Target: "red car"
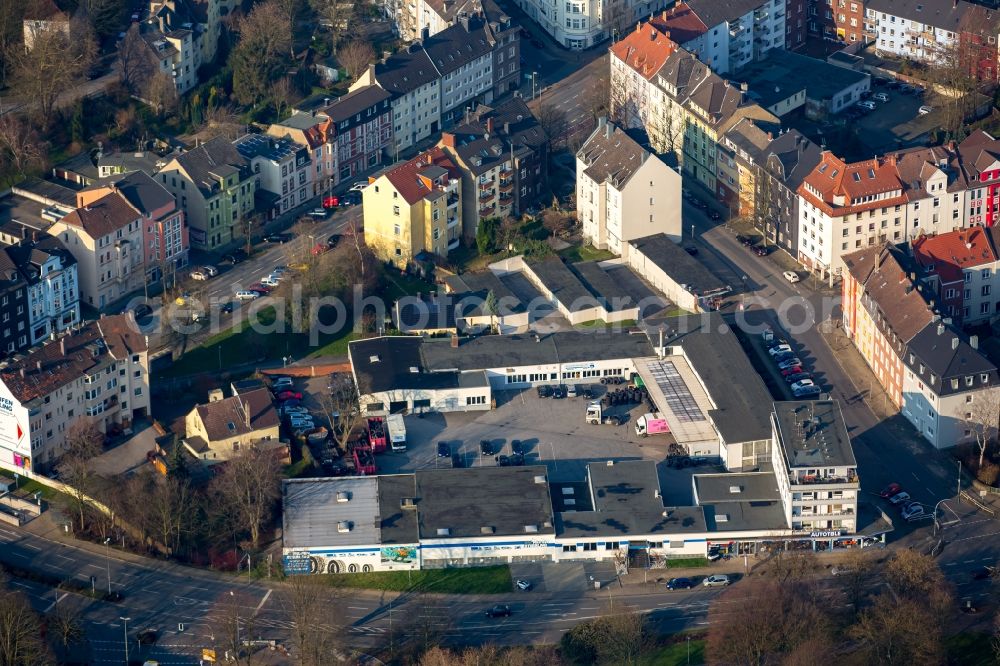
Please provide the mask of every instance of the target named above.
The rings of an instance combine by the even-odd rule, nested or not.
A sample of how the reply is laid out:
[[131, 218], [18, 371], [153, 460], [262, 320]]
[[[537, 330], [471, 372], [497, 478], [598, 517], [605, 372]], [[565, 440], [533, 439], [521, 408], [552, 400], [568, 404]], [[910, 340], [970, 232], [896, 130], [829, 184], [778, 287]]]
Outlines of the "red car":
[[900, 484], [896, 483], [891, 483], [879, 493], [880, 497], [884, 498], [888, 498], [893, 497], [903, 491]]
[[248, 288], [248, 290], [256, 292], [262, 295], [266, 295], [271, 292], [271, 288], [268, 287], [258, 282], [258, 283], [251, 284]]
[[793, 374], [803, 373], [803, 368], [800, 366], [793, 366], [793, 367], [785, 369], [781, 371], [782, 376], [786, 377]]
[[337, 196], [324, 196], [322, 203], [323, 208], [334, 208], [339, 206], [339, 200]]
[[277, 394], [276, 397], [279, 401], [296, 400], [301, 400], [303, 396], [301, 392], [287, 391], [282, 391]]
[[315, 256], [321, 255], [330, 249], [328, 246], [320, 243], [316, 243], [311, 250], [311, 253]]

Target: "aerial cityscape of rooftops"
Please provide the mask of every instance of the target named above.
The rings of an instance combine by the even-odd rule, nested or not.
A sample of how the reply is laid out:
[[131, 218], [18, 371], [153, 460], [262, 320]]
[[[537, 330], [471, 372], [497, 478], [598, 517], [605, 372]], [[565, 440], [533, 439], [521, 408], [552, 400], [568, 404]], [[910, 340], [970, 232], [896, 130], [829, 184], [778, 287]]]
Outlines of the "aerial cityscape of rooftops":
[[1000, 641], [1000, 8], [996, 0], [689, 0], [660, 3], [511, 0], [30, 0], [0, 3], [0, 632], [2, 666], [82, 665], [586, 665], [794, 663], [964, 665], [999, 663]]

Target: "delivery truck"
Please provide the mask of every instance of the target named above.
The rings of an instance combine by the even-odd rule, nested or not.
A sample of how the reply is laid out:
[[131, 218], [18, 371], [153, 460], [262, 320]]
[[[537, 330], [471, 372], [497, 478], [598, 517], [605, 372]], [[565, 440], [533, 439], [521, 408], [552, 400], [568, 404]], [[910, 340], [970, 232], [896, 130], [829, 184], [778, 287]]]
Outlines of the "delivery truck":
[[390, 446], [393, 451], [406, 451], [406, 429], [403, 415], [399, 414], [390, 414], [386, 420]]
[[637, 435], [644, 437], [648, 435], [665, 433], [669, 432], [669, 427], [665, 418], [659, 413], [646, 413], [638, 418], [635, 424], [635, 431]]

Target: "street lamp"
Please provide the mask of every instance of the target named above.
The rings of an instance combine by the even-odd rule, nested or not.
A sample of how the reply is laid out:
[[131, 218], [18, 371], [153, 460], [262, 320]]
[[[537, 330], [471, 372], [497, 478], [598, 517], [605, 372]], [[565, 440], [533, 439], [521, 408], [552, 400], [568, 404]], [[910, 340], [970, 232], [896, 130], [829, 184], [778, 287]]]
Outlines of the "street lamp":
[[240, 642], [240, 620], [238, 606], [236, 605], [234, 592], [230, 589], [229, 593], [233, 600], [234, 607], [236, 616], [235, 626], [236, 636], [236, 648], [237, 654], [239, 654]]
[[123, 621], [124, 627], [124, 638], [125, 660], [126, 666], [128, 665], [129, 661], [128, 637], [127, 628], [127, 622], [132, 619], [129, 617], [123, 617], [121, 615], [119, 619]]
[[536, 99], [537, 95], [536, 90], [536, 83], [537, 71], [532, 71], [532, 100]]
[[956, 499], [959, 499], [961, 495], [961, 476], [962, 464], [961, 460], [957, 460], [958, 467], [957, 490]]
[[111, 586], [110, 569], [109, 546], [111, 538], [107, 537], [104, 542], [106, 549], [106, 565], [107, 569], [108, 589], [108, 594], [110, 595], [112, 591]]
[[687, 637], [686, 635], [687, 649], [687, 664], [690, 665], [690, 645], [691, 637], [689, 634]]

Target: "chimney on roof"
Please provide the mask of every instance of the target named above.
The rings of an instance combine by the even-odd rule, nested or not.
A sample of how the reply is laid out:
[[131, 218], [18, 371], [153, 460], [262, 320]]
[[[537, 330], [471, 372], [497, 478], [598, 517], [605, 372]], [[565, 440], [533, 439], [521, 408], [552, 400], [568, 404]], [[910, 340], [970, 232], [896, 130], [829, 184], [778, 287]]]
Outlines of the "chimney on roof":
[[241, 399], [241, 403], [244, 413], [246, 427], [249, 429], [251, 428], [251, 415], [249, 403]]
[[65, 336], [61, 338], [60, 339], [60, 352], [61, 356], [65, 357], [66, 355], [66, 351]]
[[952, 345], [951, 343], [952, 350], [957, 350], [957, 349], [959, 345], [959, 339], [957, 336], [952, 339]]
[[606, 138], [610, 138], [612, 134], [613, 130], [612, 126], [610, 123], [606, 123], [604, 127], [605, 131], [605, 136]]
[[492, 117], [488, 117], [486, 123], [486, 132], [489, 134], [493, 134], [493, 128], [494, 126]]
[[41, 360], [37, 360], [35, 365], [36, 367], [36, 369], [39, 373], [42, 369], [42, 364]]
[[972, 348], [978, 350], [979, 346], [978, 335], [971, 335], [970, 338], [969, 343]]
[[943, 335], [945, 328], [944, 324], [939, 323], [937, 329], [937, 335]]
[[663, 10], [662, 15], [662, 20], [665, 21], [666, 21], [668, 17], [668, 13], [667, 10]]
[[455, 134], [448, 132], [442, 132], [440, 143], [444, 146], [455, 148]]
[[505, 121], [503, 129], [504, 133], [505, 136], [509, 136], [510, 132], [510, 123]]
[[24, 367], [20, 367], [19, 372], [21, 378], [24, 379], [26, 375], [26, 371]]

